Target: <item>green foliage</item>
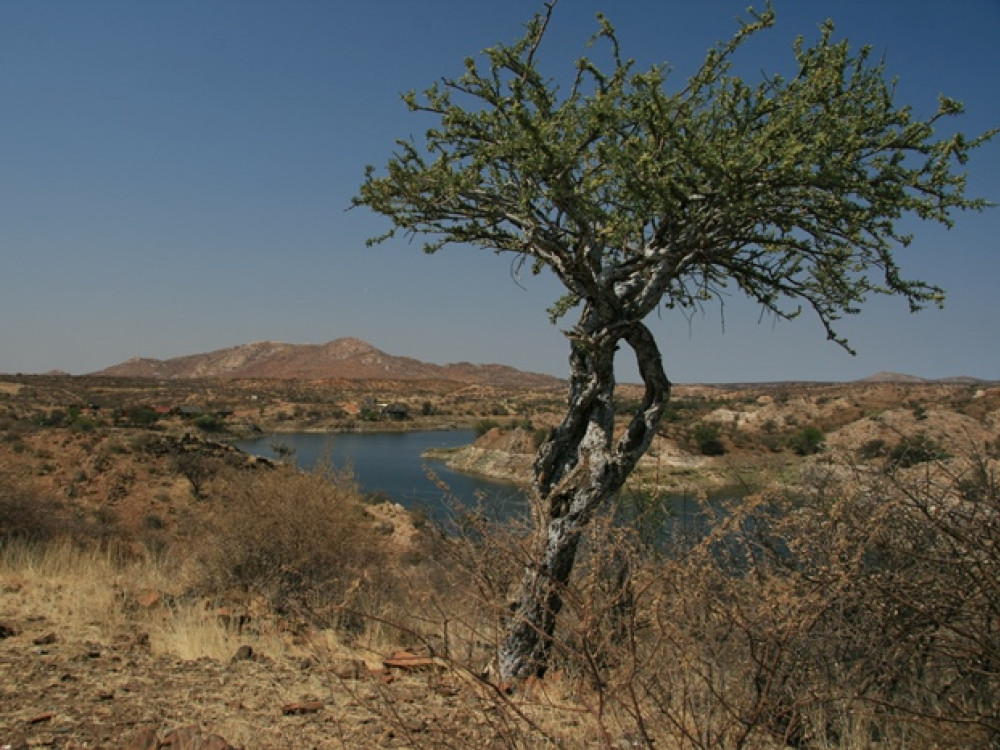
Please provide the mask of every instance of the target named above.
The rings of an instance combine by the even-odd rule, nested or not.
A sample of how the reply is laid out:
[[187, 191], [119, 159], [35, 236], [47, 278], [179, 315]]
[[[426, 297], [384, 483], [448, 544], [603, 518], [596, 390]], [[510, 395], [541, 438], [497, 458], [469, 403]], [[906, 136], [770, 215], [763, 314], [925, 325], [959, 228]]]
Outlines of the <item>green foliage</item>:
[[474, 429], [476, 437], [481, 437], [494, 428], [499, 427], [499, 423], [494, 420], [488, 419], [481, 419], [475, 424]]
[[216, 432], [225, 430], [225, 425], [222, 419], [216, 416], [207, 414], [197, 416], [192, 423], [198, 428], [207, 432]]
[[928, 436], [923, 432], [910, 436], [904, 436], [888, 453], [888, 459], [891, 465], [903, 468], [908, 468], [923, 463], [947, 459], [949, 455], [945, 448], [936, 441]]
[[823, 449], [825, 441], [825, 435], [821, 429], [815, 426], [806, 426], [797, 432], [790, 440], [789, 445], [795, 453], [801, 456], [806, 456], [813, 455], [819, 452]]
[[129, 420], [133, 425], [141, 427], [151, 427], [159, 420], [159, 416], [156, 411], [149, 407], [145, 406], [136, 406], [128, 409], [126, 413]]
[[616, 403], [616, 408], [619, 414], [633, 414], [639, 410], [641, 406], [641, 400], [636, 398], [619, 398]]
[[692, 417], [705, 409], [705, 404], [697, 400], [691, 399], [677, 398], [679, 399], [672, 399], [667, 405], [664, 412], [664, 419], [669, 422], [679, 422]]
[[857, 455], [863, 459], [870, 459], [882, 457], [886, 455], [888, 449], [885, 440], [880, 438], [875, 438], [868, 441], [858, 448]]
[[692, 433], [692, 437], [702, 454], [708, 456], [720, 456], [725, 454], [725, 447], [720, 438], [720, 428], [717, 424], [700, 422], [694, 426]]
[[73, 432], [86, 433], [91, 433], [96, 429], [97, 425], [95, 421], [86, 417], [78, 417], [67, 425], [69, 430]]
[[893, 252], [911, 240], [895, 226], [906, 213], [950, 226], [955, 209], [983, 209], [988, 203], [965, 196], [965, 176], [954, 168], [997, 131], [970, 138], [958, 133], [936, 141], [935, 128], [963, 111], [960, 104], [942, 95], [935, 115], [921, 121], [911, 107], [894, 104], [894, 87], [883, 63], [866, 47], [853, 52], [846, 41], [835, 41], [833, 24], [824, 24], [820, 39], [808, 48], [800, 37], [793, 47], [795, 76], [765, 75], [759, 83], [748, 83], [730, 72], [740, 46], [775, 23], [772, 10], [753, 15], [729, 41], [716, 45], [690, 79], [670, 87], [665, 64], [637, 72], [632, 61], [621, 56], [613, 27], [602, 15], [593, 42], [606, 42], [612, 63], [603, 70], [593, 58], [578, 58], [571, 85], [562, 93], [536, 63], [554, 7], [548, 5], [517, 42], [486, 49], [480, 59], [468, 58], [462, 76], [440, 80], [422, 94], [405, 94], [407, 108], [434, 121], [422, 140], [400, 140], [382, 177], [370, 165], [354, 202], [389, 217], [393, 228], [370, 243], [381, 242], [397, 233], [428, 235], [427, 253], [453, 242], [513, 253], [536, 272], [547, 265], [566, 285], [567, 293], [551, 310], [554, 320], [583, 300], [592, 304], [617, 296], [621, 318], [640, 321], [664, 300], [668, 308], [695, 310], [733, 285], [779, 318], [796, 317], [804, 304], [816, 313], [831, 339], [848, 346], [833, 326], [842, 315], [855, 313], [871, 293], [902, 295], [913, 309], [944, 299], [940, 288], [901, 277]]

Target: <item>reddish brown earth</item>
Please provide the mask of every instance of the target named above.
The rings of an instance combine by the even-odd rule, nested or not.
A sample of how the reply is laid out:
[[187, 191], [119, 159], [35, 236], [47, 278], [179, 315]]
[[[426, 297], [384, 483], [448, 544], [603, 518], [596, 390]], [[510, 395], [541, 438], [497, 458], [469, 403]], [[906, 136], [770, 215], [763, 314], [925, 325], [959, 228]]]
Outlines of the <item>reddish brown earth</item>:
[[138, 358], [107, 368], [92, 375], [137, 378], [188, 379], [192, 378], [323, 379], [442, 380], [494, 386], [549, 387], [559, 384], [559, 379], [551, 376], [524, 372], [499, 364], [474, 364], [466, 362], [443, 365], [426, 363], [413, 358], [390, 355], [359, 339], [342, 338], [320, 345], [296, 345], [277, 342], [258, 342], [200, 354], [189, 355], [166, 360]]
[[258, 748], [455, 747], [494, 746], [499, 734], [483, 706], [496, 699], [487, 688], [466, 676], [425, 666], [418, 660], [410, 665], [388, 667], [351, 660], [332, 660], [319, 654], [274, 658], [265, 653], [235, 654], [231, 660], [186, 660], [150, 653], [141, 633], [124, 631], [104, 643], [87, 640], [41, 619], [12, 624], [0, 644], [0, 743], [1, 747], [122, 748]]

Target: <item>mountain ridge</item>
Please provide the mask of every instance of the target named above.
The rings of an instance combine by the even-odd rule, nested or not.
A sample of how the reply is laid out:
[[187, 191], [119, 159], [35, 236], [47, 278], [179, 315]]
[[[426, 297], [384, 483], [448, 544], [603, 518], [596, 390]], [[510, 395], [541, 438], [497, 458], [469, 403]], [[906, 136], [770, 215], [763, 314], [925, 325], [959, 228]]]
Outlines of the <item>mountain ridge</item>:
[[202, 353], [163, 359], [137, 357], [90, 374], [96, 376], [168, 379], [225, 378], [308, 380], [334, 379], [448, 380], [489, 385], [517, 385], [531, 387], [556, 386], [564, 381], [550, 375], [523, 371], [504, 365], [463, 362], [441, 365], [424, 362], [410, 357], [391, 355], [358, 338], [344, 337], [321, 344], [292, 344], [270, 341], [259, 341]]
[[[564, 384], [564, 380], [546, 374], [522, 371], [505, 365], [462, 362], [440, 365], [426, 362], [410, 357], [391, 355], [358, 338], [344, 337], [321, 344], [292, 344], [267, 340], [247, 343], [203, 353], [184, 355], [167, 359], [137, 357], [89, 374], [96, 376], [166, 379], [231, 378], [296, 380], [300, 379], [317, 380], [330, 379], [447, 380], [472, 384], [531, 387], [546, 387]], [[903, 373], [884, 371], [853, 381], [860, 384], [876, 384], [880, 383], [972, 385], [991, 381], [965, 376], [929, 379]]]
[[988, 382], [981, 379], [969, 376], [955, 376], [932, 379], [901, 373], [887, 371], [883, 371], [854, 381], [858, 383], [895, 383], [973, 385]]

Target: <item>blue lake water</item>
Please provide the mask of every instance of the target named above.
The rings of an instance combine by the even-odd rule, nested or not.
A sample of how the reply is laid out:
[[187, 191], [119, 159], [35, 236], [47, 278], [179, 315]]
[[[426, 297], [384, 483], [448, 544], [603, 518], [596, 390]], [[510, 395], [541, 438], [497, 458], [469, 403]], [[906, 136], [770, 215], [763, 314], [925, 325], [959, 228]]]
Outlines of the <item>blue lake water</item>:
[[[529, 511], [526, 496], [519, 486], [454, 472], [442, 461], [422, 457], [425, 451], [435, 448], [451, 448], [470, 444], [476, 438], [473, 429], [405, 432], [323, 433], [293, 433], [265, 436], [235, 443], [241, 450], [254, 455], [277, 458], [282, 450], [291, 451], [287, 460], [294, 460], [301, 469], [308, 470], [322, 462], [338, 469], [350, 468], [363, 493], [382, 495], [410, 510], [421, 511], [434, 521], [449, 527], [455, 503], [469, 507], [479, 506], [489, 517], [499, 520], [525, 517]], [[661, 498], [665, 506], [658, 537], [662, 543], [678, 535], [700, 537], [709, 530], [711, 524], [697, 500], [690, 494], [674, 494]], [[713, 496], [714, 500], [738, 496], [738, 492], [723, 490]], [[448, 488], [447, 493], [428, 475], [432, 471]]]
[[422, 454], [431, 448], [449, 448], [470, 444], [475, 438], [474, 430], [469, 429], [408, 432], [325, 433], [295, 433], [272, 435], [238, 442], [237, 446], [245, 452], [276, 459], [282, 450], [293, 450], [295, 463], [302, 469], [311, 469], [323, 461], [338, 469], [350, 468], [364, 493], [384, 495], [411, 510], [421, 510], [434, 520], [445, 521], [450, 516], [448, 494], [428, 476], [430, 470], [446, 485], [454, 499], [465, 506], [480, 504], [492, 517], [505, 518], [523, 515], [527, 507], [525, 496], [517, 486], [462, 474], [449, 469], [443, 461], [424, 458]]

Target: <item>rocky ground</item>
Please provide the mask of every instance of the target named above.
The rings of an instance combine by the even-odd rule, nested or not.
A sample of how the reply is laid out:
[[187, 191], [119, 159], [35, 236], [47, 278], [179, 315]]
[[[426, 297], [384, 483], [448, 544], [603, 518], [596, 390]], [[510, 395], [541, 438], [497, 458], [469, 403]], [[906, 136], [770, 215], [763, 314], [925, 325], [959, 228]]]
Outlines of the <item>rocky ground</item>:
[[4, 636], [0, 644], [0, 747], [123, 748], [210, 748], [475, 747], [501, 746], [502, 727], [495, 726], [490, 706], [497, 698], [468, 676], [436, 667], [427, 660], [413, 659], [413, 665], [387, 666], [401, 661], [388, 658], [381, 665], [355, 659], [328, 660], [318, 655], [273, 658], [244, 646], [229, 661], [206, 658], [187, 660], [151, 653], [141, 632], [124, 631], [105, 641], [88, 640], [58, 625], [30, 615], [22, 621], [8, 621], [0, 625]]
[[543, 747], [557, 736], [572, 746], [587, 746], [598, 739], [584, 704], [558, 677], [532, 692], [505, 694], [466, 668], [420, 650], [345, 644], [341, 634], [312, 627], [292, 627], [269, 611], [251, 614], [199, 602], [188, 605], [157, 590], [134, 587], [143, 572], [138, 566], [119, 571], [83, 554], [56, 566], [43, 560], [28, 564], [7, 561], [0, 574], [0, 747], [15, 749], [38, 747], [218, 750], [222, 748], [499, 747]]
[[[794, 484], [800, 472], [812, 463], [832, 455], [853, 460], [880, 441], [884, 451], [918, 435], [954, 452], [980, 451], [1000, 440], [1000, 386], [982, 386], [885, 383], [767, 387], [734, 387], [680, 386], [674, 400], [684, 408], [676, 419], [666, 421], [633, 475], [634, 483], [672, 493], [712, 492], [734, 487], [757, 489], [776, 484]], [[453, 469], [529, 484], [539, 424], [544, 430], [556, 422], [551, 418], [538, 420], [535, 429], [494, 427], [477, 439], [474, 444], [441, 455]], [[706, 455], [692, 435], [697, 424], [712, 425], [718, 432], [720, 455]], [[796, 450], [796, 437], [805, 428], [817, 428], [823, 437], [815, 452]]]

